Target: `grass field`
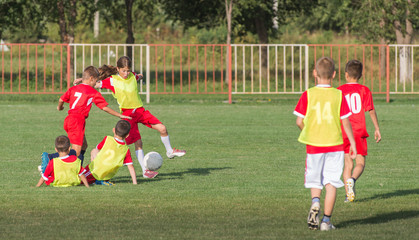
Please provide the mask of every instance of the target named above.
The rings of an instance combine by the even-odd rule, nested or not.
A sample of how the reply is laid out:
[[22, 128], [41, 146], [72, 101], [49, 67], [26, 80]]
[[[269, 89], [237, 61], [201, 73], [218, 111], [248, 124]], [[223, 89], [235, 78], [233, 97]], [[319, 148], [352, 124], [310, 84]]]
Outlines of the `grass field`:
[[[299, 97], [234, 96], [235, 104], [229, 105], [223, 102], [227, 96], [152, 96], [152, 102], [145, 107], [158, 117], [168, 128], [173, 146], [187, 150], [187, 156], [172, 160], [166, 159], [157, 179], [146, 180], [138, 175], [139, 185], [131, 185], [127, 168], [122, 168], [114, 178], [115, 186], [109, 187], [103, 186], [59, 188], [48, 187], [34, 188], [40, 176], [37, 169], [42, 151], [52, 152], [55, 137], [65, 133], [62, 126], [68, 106], [61, 113], [56, 110], [57, 96], [0, 96], [0, 164], [0, 239], [419, 239], [419, 207], [417, 118], [419, 120], [419, 100], [416, 96], [396, 99], [390, 103], [385, 103], [380, 96], [375, 99], [383, 140], [378, 145], [369, 140], [369, 154], [365, 172], [357, 183], [357, 198], [355, 203], [344, 204], [344, 189], [338, 189], [338, 197], [332, 219], [338, 230], [329, 232], [309, 231], [305, 220], [311, 203], [309, 191], [304, 186], [305, 146], [297, 142], [299, 131], [291, 114]], [[86, 134], [90, 151], [105, 135], [109, 135], [117, 119], [94, 107], [88, 120]], [[141, 126], [145, 152], [157, 151], [163, 154], [164, 149], [157, 132]], [[118, 109], [114, 99], [107, 98], [113, 109]], [[140, 172], [140, 166], [134, 156], [136, 172]], [[369, 133], [374, 129], [368, 118]], [[85, 164], [91, 160], [87, 155]]]

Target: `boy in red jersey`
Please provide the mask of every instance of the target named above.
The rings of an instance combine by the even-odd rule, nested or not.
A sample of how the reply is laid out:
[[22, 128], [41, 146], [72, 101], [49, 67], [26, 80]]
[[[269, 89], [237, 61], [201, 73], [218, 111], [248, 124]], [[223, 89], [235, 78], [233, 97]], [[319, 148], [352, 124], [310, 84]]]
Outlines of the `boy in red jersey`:
[[[84, 158], [84, 154], [88, 146], [85, 135], [85, 122], [89, 115], [93, 103], [101, 109], [110, 114], [121, 118], [122, 119], [131, 119], [131, 117], [122, 115], [108, 107], [108, 104], [101, 94], [94, 87], [99, 76], [99, 72], [95, 66], [89, 66], [83, 71], [82, 83], [69, 89], [60, 97], [57, 108], [60, 111], [64, 109], [64, 103], [69, 103], [68, 115], [64, 121], [64, 128], [67, 133], [74, 150], [69, 153], [74, 154], [80, 158], [83, 162]], [[58, 153], [52, 154], [42, 153], [42, 165], [38, 167], [39, 171], [43, 172], [50, 159], [57, 157]]]
[[[186, 154], [186, 151], [172, 148], [168, 132], [165, 126], [160, 121], [160, 120], [143, 107], [143, 104], [138, 94], [137, 83], [143, 76], [131, 71], [132, 63], [130, 57], [124, 56], [118, 59], [116, 67], [105, 65], [100, 68], [101, 76], [98, 78], [103, 80], [98, 82], [97, 87], [111, 90], [119, 105], [119, 107], [123, 115], [131, 116], [133, 120], [129, 120], [131, 126], [131, 130], [126, 140], [128, 145], [134, 143], [136, 155], [142, 168], [143, 178], [153, 178], [157, 176], [158, 172], [153, 171], [146, 169], [144, 162], [144, 155], [142, 139], [137, 125], [140, 123], [159, 132], [160, 134], [161, 140], [164, 145], [166, 150], [166, 154], [168, 158], [180, 157]], [[77, 82], [78, 78], [74, 81]]]
[[[298, 141], [307, 145], [305, 150], [307, 151], [305, 177], [305, 187], [311, 189], [312, 204], [308, 216], [307, 222], [310, 229], [318, 229], [320, 224], [320, 230], [324, 231], [335, 229], [330, 220], [333, 210], [336, 198], [336, 189], [345, 185], [340, 179], [342, 173], [344, 161], [343, 141], [341, 130], [341, 120], [343, 126], [347, 133], [350, 143], [351, 157], [355, 159], [356, 153], [356, 148], [350, 123], [348, 118], [351, 113], [341, 91], [331, 87], [331, 82], [336, 73], [334, 69], [334, 63], [332, 59], [327, 57], [323, 57], [318, 60], [314, 71], [314, 75], [318, 82], [318, 85], [309, 89], [303, 93], [293, 113], [297, 116], [296, 124], [301, 130]], [[320, 198], [323, 187], [325, 187], [326, 191], [324, 203], [324, 215], [321, 224], [319, 222], [320, 202]]]
[[120, 120], [113, 129], [114, 137], [107, 136], [98, 144], [96, 148], [91, 151], [91, 162], [85, 169], [84, 174], [87, 179], [88, 183], [95, 183], [99, 185], [112, 185], [114, 184], [108, 181], [114, 176], [122, 165], [126, 165], [127, 166], [131, 176], [133, 184], [137, 184], [136, 175], [131, 156], [130, 151], [124, 140], [128, 135], [130, 131], [130, 123], [125, 120]]
[[90, 187], [88, 183], [85, 176], [83, 174], [84, 170], [81, 164], [81, 160], [74, 155], [69, 155], [70, 149], [70, 139], [66, 136], [58, 136], [55, 141], [55, 150], [58, 152], [59, 156], [53, 159], [49, 162], [36, 187], [39, 187], [45, 182], [46, 185], [51, 185], [55, 187], [64, 187], [80, 185], [81, 181], [86, 187]]
[[345, 183], [346, 197], [345, 202], [352, 202], [355, 198], [355, 182], [360, 177], [364, 170], [365, 166], [365, 158], [367, 154], [367, 141], [366, 139], [369, 135], [366, 129], [365, 114], [368, 111], [375, 129], [374, 136], [377, 143], [381, 141], [381, 135], [378, 123], [377, 115], [374, 108], [372, 94], [368, 87], [360, 84], [358, 82], [362, 75], [363, 66], [361, 62], [357, 60], [351, 60], [346, 65], [345, 72], [346, 84], [339, 87], [347, 101], [352, 114], [349, 118], [352, 127], [357, 149], [356, 163], [355, 168], [353, 161], [349, 156], [349, 141], [345, 131], [342, 131], [345, 148], [345, 164], [343, 174], [343, 178]]

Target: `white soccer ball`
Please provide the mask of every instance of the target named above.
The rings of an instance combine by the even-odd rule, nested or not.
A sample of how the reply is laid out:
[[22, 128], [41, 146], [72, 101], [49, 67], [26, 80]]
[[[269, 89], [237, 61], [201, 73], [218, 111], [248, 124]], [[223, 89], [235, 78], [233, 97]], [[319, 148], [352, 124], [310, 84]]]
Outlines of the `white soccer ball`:
[[162, 166], [163, 160], [162, 156], [159, 153], [155, 152], [148, 152], [144, 157], [144, 161], [146, 169], [153, 171], [155, 171], [159, 169]]

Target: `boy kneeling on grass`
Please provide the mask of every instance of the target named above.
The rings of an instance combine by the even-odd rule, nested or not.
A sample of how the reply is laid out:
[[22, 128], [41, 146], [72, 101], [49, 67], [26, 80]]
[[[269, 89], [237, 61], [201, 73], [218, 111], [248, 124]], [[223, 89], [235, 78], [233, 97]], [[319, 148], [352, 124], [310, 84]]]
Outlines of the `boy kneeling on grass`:
[[81, 166], [81, 160], [74, 155], [69, 155], [71, 147], [69, 138], [66, 136], [58, 136], [55, 141], [55, 149], [58, 153], [59, 156], [49, 161], [44, 171], [40, 173], [43, 174], [42, 175], [36, 187], [39, 187], [45, 182], [46, 185], [51, 185], [55, 187], [64, 187], [80, 185], [82, 181], [87, 188], [89, 185], [86, 178], [83, 174], [84, 170]]
[[98, 144], [96, 148], [91, 151], [91, 163], [85, 168], [84, 175], [87, 179], [88, 183], [94, 183], [98, 185], [112, 185], [114, 184], [108, 181], [115, 175], [121, 166], [127, 165], [129, 171], [132, 179], [133, 184], [137, 184], [136, 175], [131, 156], [129, 148], [126, 144], [124, 139], [128, 136], [131, 127], [129, 122], [125, 120], [119, 120], [113, 130], [115, 136], [107, 136]]

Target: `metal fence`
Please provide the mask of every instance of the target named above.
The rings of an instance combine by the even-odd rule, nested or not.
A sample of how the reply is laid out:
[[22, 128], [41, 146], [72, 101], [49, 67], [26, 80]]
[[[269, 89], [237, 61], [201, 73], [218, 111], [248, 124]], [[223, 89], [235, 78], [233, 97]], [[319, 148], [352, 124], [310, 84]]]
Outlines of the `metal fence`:
[[351, 44], [344, 45], [326, 44], [270, 44], [266, 45], [250, 44], [139, 44], [1, 44], [1, 94], [53, 94], [62, 93], [72, 85], [73, 79], [80, 77], [85, 67], [92, 65], [99, 67], [104, 64], [115, 65], [119, 57], [126, 55], [130, 56], [133, 63], [132, 70], [145, 76], [145, 82], [139, 85], [140, 94], [144, 94], [148, 103], [152, 94], [225, 94], [229, 96], [241, 94], [299, 94], [316, 84], [311, 73], [315, 66], [316, 59], [323, 56], [330, 56], [335, 60], [337, 74], [332, 84], [336, 87], [345, 82], [344, 72], [346, 61], [356, 58], [364, 63], [364, 69], [361, 83], [368, 86], [374, 94], [395, 94], [419, 94], [417, 84], [419, 77], [413, 73], [419, 71], [419, 45], [401, 45]]

